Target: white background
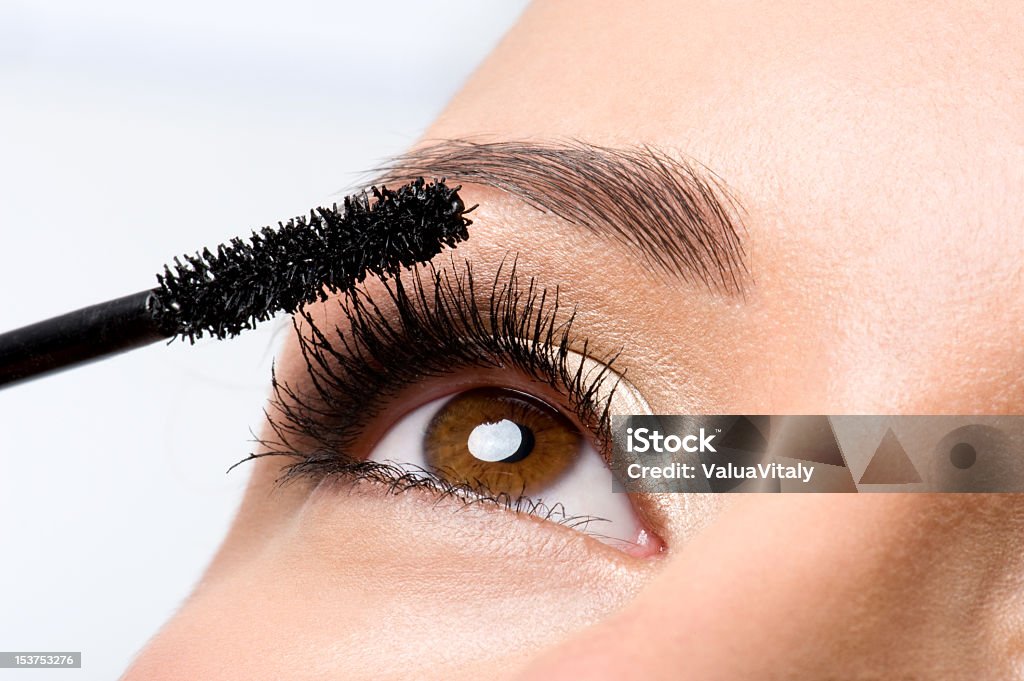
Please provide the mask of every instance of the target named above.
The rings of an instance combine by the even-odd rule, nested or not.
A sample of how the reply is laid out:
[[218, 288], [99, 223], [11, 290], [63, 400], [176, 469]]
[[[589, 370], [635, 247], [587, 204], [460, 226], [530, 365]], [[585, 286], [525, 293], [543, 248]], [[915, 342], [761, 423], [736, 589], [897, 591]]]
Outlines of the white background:
[[[292, 1], [285, 3], [184, 0], [169, 3], [0, 0], [0, 331], [151, 286], [157, 269], [169, 258], [340, 199], [368, 169], [412, 143], [519, 14], [525, 3]], [[157, 346], [0, 392], [0, 650], [84, 651], [83, 670], [0, 670], [0, 679], [114, 679], [188, 594], [232, 519], [248, 470], [224, 471], [248, 452], [249, 429], [258, 426], [273, 353], [286, 331], [281, 321], [233, 341]]]

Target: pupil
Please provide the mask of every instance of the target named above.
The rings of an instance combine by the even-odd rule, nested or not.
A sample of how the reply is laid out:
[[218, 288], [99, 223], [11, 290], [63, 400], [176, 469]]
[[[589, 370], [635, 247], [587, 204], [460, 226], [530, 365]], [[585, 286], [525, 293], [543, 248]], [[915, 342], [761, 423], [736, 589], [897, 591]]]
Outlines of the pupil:
[[468, 438], [467, 445], [470, 453], [477, 459], [488, 462], [514, 463], [521, 460], [531, 453], [534, 445], [534, 437], [531, 429], [508, 419], [503, 419], [496, 422], [479, 424], [471, 432]]

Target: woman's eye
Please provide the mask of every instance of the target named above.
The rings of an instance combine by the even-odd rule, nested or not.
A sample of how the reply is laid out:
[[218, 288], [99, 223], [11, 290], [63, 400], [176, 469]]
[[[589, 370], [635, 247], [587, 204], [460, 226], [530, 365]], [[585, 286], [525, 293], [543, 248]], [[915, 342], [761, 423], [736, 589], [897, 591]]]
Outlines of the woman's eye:
[[578, 430], [559, 413], [539, 402], [513, 391], [501, 389], [476, 389], [459, 394], [445, 402], [432, 417], [423, 436], [423, 452], [428, 470], [453, 482], [465, 482], [497, 494], [534, 497], [563, 476], [581, 452], [584, 440]]
[[597, 538], [629, 552], [646, 552], [650, 540], [626, 493], [612, 492], [612, 473], [589, 440], [565, 415], [543, 402], [521, 392], [502, 388], [477, 388], [432, 401], [405, 416], [388, 431], [371, 452], [368, 460], [395, 465], [414, 474], [429, 475], [486, 496], [505, 498], [514, 503], [522, 499], [542, 510], [553, 520], [563, 520]]

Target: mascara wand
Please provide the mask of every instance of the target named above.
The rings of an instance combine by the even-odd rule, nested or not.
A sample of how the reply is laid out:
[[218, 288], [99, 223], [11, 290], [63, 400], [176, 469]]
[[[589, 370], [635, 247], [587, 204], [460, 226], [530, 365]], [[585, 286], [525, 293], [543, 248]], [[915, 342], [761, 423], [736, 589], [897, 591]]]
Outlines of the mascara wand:
[[468, 211], [455, 188], [446, 187], [444, 179], [427, 183], [421, 178], [398, 189], [377, 188], [345, 198], [342, 208], [318, 208], [273, 229], [265, 227], [245, 241], [237, 238], [216, 248], [177, 258], [157, 276], [158, 287], [90, 306], [0, 335], [0, 388], [172, 337], [188, 338], [191, 343], [207, 335], [222, 339], [235, 336], [282, 311], [294, 314], [303, 304], [326, 300], [328, 292], [349, 291], [371, 274], [382, 278], [430, 260], [443, 250], [467, 239]]

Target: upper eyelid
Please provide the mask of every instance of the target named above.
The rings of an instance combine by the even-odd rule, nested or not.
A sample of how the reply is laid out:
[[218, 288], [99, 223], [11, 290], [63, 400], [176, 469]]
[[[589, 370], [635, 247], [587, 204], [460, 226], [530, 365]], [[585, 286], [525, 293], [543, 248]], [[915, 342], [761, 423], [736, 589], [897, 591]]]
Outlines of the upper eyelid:
[[[334, 338], [323, 331], [306, 314], [306, 335], [300, 345], [308, 369], [300, 382], [275, 379], [276, 399], [272, 402], [271, 429], [278, 442], [261, 442], [267, 452], [294, 453], [310, 447], [340, 451], [350, 449], [373, 405], [381, 408], [388, 398], [387, 392], [395, 387], [387, 381], [410, 370], [400, 360], [418, 357], [430, 363], [429, 343], [454, 356], [442, 358], [445, 362], [496, 366], [507, 362], [568, 392], [582, 425], [595, 430], [607, 429], [607, 404], [596, 404], [602, 384], [612, 376], [611, 359], [578, 369], [564, 360], [576, 342], [586, 354], [589, 342], [577, 339], [573, 329], [574, 313], [560, 304], [556, 294], [537, 286], [533, 280], [520, 281], [515, 260], [498, 268], [489, 291], [477, 290], [469, 262], [462, 269], [428, 270], [428, 284], [418, 270], [407, 284], [398, 279], [389, 285], [384, 302], [358, 292], [341, 302], [341, 311], [349, 317], [349, 326]], [[397, 366], [388, 366], [388, 352], [398, 352]], [[452, 327], [461, 325], [469, 340], [462, 340]], [[397, 317], [381, 308], [389, 303], [397, 308]]]

